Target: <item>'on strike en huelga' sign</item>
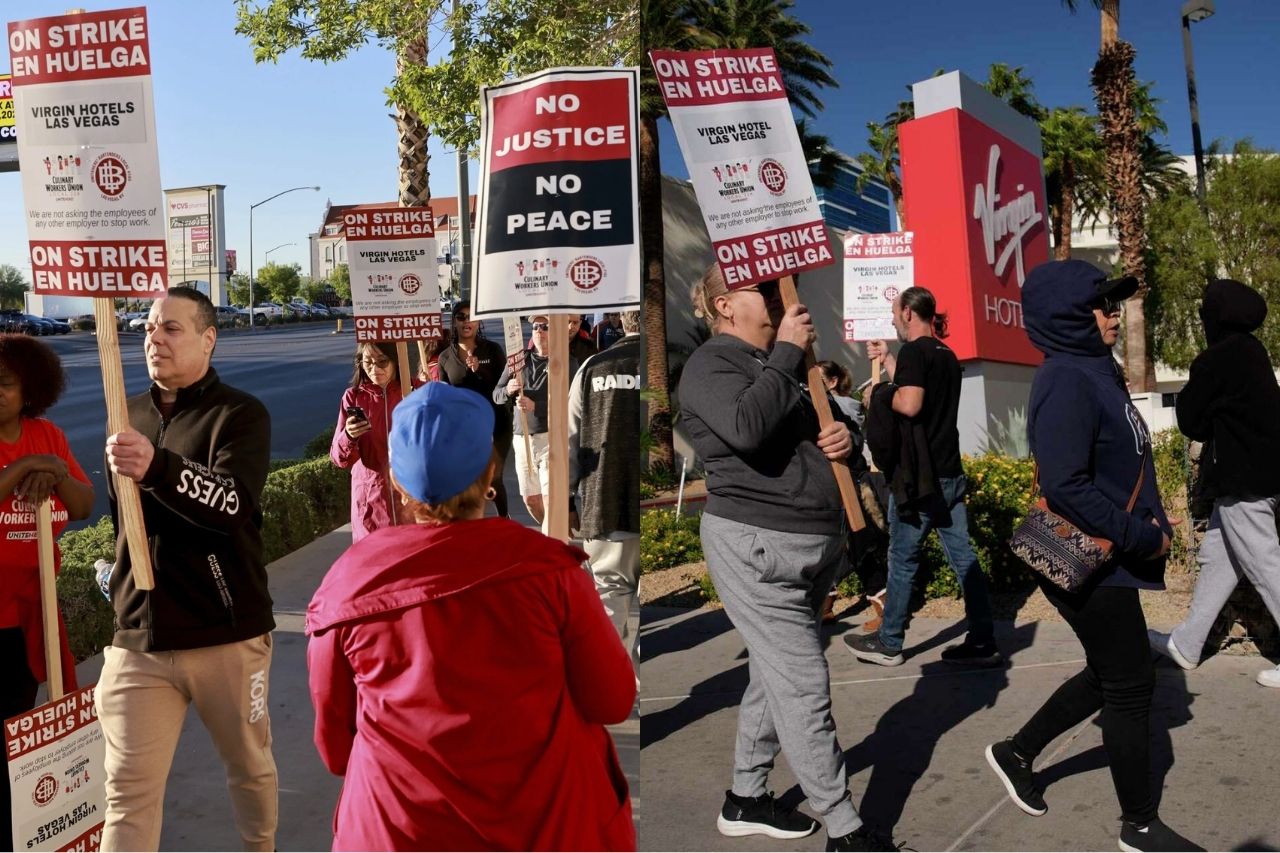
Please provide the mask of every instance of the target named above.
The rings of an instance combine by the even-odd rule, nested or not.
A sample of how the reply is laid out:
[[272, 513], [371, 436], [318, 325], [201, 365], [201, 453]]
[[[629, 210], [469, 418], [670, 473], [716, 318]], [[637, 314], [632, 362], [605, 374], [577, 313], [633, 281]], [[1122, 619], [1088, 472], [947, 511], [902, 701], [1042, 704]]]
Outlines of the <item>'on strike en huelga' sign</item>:
[[12, 797], [13, 850], [99, 850], [105, 817], [105, 743], [94, 705], [94, 686], [73, 691], [66, 696], [4, 721], [6, 766]]
[[474, 262], [473, 317], [553, 311], [588, 311], [638, 307], [641, 289], [638, 208], [638, 69], [559, 68], [482, 90], [481, 182], [477, 249]]
[[896, 339], [896, 330], [893, 324], [892, 303], [900, 293], [914, 285], [913, 232], [893, 232], [873, 234], [849, 233], [844, 240], [844, 338], [845, 342]]
[[834, 263], [806, 162], [773, 49], [755, 49], [681, 52], [653, 50], [650, 55], [726, 285], [733, 289]]
[[439, 339], [443, 333], [432, 211], [429, 207], [390, 207], [352, 210], [343, 216], [343, 226], [348, 246], [348, 258], [357, 341], [405, 341], [423, 339]]
[[139, 7], [11, 22], [7, 25], [15, 112], [21, 132], [18, 141], [27, 218], [34, 293], [46, 295], [146, 298], [161, 294], [167, 287], [165, 225], [159, 174], [146, 9]]

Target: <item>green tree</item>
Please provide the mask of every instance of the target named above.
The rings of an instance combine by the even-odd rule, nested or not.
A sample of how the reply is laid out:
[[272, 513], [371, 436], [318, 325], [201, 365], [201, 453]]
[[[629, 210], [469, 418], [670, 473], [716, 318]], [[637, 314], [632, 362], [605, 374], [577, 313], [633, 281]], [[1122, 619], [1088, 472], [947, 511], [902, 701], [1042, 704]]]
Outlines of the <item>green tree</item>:
[[1033, 93], [1034, 83], [1031, 78], [1026, 75], [1022, 66], [1012, 67], [1004, 63], [993, 63], [989, 68], [987, 81], [983, 85], [988, 91], [1008, 104], [1016, 111], [1038, 123], [1043, 121], [1048, 115], [1049, 111], [1037, 101]]
[[24, 304], [24, 294], [28, 291], [29, 286], [19, 269], [9, 264], [2, 264], [0, 268], [0, 308], [22, 308]]
[[249, 278], [247, 273], [236, 273], [228, 278], [227, 289], [231, 303], [240, 307], [248, 307], [250, 300]]
[[350, 304], [352, 298], [349, 268], [348, 264], [338, 264], [327, 279], [327, 284], [333, 288], [340, 301], [346, 304]]
[[288, 303], [298, 292], [300, 285], [300, 265], [296, 263], [286, 265], [270, 262], [256, 271], [255, 295], [264, 294], [273, 302]]
[[[1153, 201], [1149, 208], [1149, 275], [1152, 286], [1145, 305], [1152, 324], [1155, 357], [1174, 368], [1185, 369], [1205, 344], [1198, 312], [1207, 278], [1206, 271], [1243, 281], [1258, 290], [1270, 305], [1280, 300], [1280, 155], [1237, 142], [1230, 157], [1211, 157], [1204, 213], [1199, 209], [1190, 182]], [[1255, 333], [1267, 348], [1273, 361], [1280, 360], [1280, 317], [1273, 310], [1260, 331]]]
[[[1041, 123], [1041, 134], [1051, 230], [1054, 238], [1055, 258], [1061, 260], [1070, 259], [1073, 225], [1077, 218], [1097, 220], [1099, 196], [1095, 189], [1103, 184], [1104, 157], [1101, 141], [1096, 130], [1096, 119], [1080, 107], [1049, 109]], [[1082, 199], [1084, 204], [1077, 205], [1078, 199]]]
[[326, 283], [323, 281], [315, 281], [307, 277], [303, 277], [300, 282], [296, 295], [300, 297], [309, 303], [317, 303], [321, 302], [326, 290]]

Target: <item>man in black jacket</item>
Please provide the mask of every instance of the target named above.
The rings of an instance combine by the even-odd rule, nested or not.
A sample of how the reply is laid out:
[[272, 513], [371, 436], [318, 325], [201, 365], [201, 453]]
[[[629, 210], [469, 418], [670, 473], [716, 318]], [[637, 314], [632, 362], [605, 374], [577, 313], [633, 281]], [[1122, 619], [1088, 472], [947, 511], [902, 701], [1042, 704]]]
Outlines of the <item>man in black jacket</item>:
[[[1180, 430], [1191, 439], [1205, 442], [1201, 463], [1206, 466], [1206, 485], [1216, 499], [1209, 527], [1198, 552], [1199, 574], [1188, 617], [1169, 634], [1149, 630], [1152, 648], [1189, 670], [1197, 666], [1211, 627], [1242, 576], [1250, 578], [1273, 616], [1280, 623], [1280, 542], [1275, 531], [1280, 494], [1280, 389], [1264, 345], [1251, 333], [1261, 327], [1268, 311], [1264, 297], [1240, 282], [1224, 279], [1208, 284], [1200, 311], [1208, 347], [1191, 363], [1189, 380], [1177, 397], [1176, 412]], [[1280, 688], [1280, 669], [1266, 669], [1257, 676], [1259, 685]]]
[[138, 482], [155, 579], [154, 590], [137, 589], [121, 525], [110, 592], [119, 628], [107, 649], [95, 699], [106, 742], [106, 809], [103, 850], [156, 850], [159, 846], [164, 788], [188, 705], [194, 703], [225, 765], [236, 821], [245, 850], [274, 850], [277, 821], [277, 774], [271, 750], [268, 692], [273, 614], [262, 555], [260, 500], [268, 469], [271, 419], [256, 398], [221, 383], [210, 363], [217, 336], [214, 308], [206, 296], [190, 288], [175, 288], [153, 302], [146, 325], [145, 353], [152, 388], [128, 401], [130, 428], [108, 437], [106, 455], [112, 473]]

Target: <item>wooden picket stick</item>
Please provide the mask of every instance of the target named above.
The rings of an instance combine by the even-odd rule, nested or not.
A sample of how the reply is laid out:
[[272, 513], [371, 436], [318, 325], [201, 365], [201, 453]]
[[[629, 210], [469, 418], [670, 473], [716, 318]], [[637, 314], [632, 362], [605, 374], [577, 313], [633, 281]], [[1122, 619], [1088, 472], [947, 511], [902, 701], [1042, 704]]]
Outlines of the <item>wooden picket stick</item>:
[[[103, 378], [107, 415], [108, 434], [115, 434], [129, 428], [129, 423], [124, 388], [123, 371], [116, 328], [116, 320], [111, 299], [98, 298], [93, 301], [98, 349]], [[119, 525], [124, 530], [135, 587], [141, 590], [154, 589], [154, 579], [138, 484], [130, 478], [116, 475], [108, 471], [108, 476], [114, 477]]]
[[[864, 529], [865, 523], [850, 470], [846, 460], [832, 461], [832, 466], [840, 492], [843, 505], [852, 530], [856, 532]], [[834, 421], [827, 396], [827, 389], [820, 369], [817, 365], [811, 347], [806, 348], [805, 359], [810, 396], [819, 420], [820, 427], [824, 428]], [[793, 276], [787, 275], [780, 278], [780, 291], [786, 310], [800, 303]]]
[[549, 487], [544, 499], [547, 535], [565, 542], [569, 542], [568, 437], [568, 398], [570, 378], [568, 372], [569, 343], [568, 332], [568, 316], [561, 314], [548, 316], [549, 330], [549, 356], [547, 394]]
[[425, 382], [431, 382], [429, 367], [430, 356], [427, 350], [426, 342], [422, 339], [418, 339], [417, 344], [420, 361], [420, 368]]
[[399, 341], [395, 344], [397, 355], [399, 380], [402, 393], [402, 397], [407, 397], [412, 390], [412, 378], [410, 374], [410, 364], [408, 346], [406, 342]]
[[55, 571], [51, 500], [47, 499], [40, 503], [36, 511], [40, 593], [47, 679], [48, 701], [56, 701], [64, 696]]

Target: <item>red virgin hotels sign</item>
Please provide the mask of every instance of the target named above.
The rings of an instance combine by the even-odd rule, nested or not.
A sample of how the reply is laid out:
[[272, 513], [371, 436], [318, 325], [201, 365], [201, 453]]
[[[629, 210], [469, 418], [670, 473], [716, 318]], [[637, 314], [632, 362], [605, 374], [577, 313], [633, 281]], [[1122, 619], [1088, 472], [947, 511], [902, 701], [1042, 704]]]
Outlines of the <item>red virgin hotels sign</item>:
[[982, 359], [1035, 366], [1042, 357], [1029, 343], [1022, 322], [1021, 287], [1028, 271], [1049, 258], [1047, 212], [1038, 127], [957, 72], [915, 85], [916, 119], [899, 126], [906, 225], [915, 235], [915, 282], [935, 293], [940, 309], [949, 313], [951, 334], [947, 341], [961, 360]]

